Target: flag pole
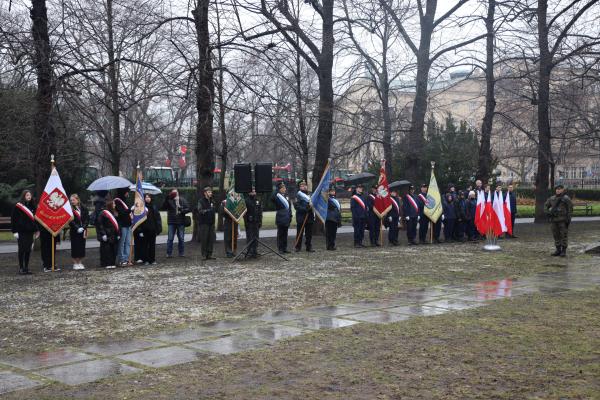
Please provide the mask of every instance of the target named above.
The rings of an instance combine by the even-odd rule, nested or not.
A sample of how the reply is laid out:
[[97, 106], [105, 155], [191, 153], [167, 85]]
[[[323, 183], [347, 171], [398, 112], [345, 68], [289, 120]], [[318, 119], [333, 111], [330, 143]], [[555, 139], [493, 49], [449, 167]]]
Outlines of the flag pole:
[[[130, 250], [128, 260], [130, 264], [133, 264], [132, 260], [133, 256], [133, 249], [134, 245], [133, 242], [134, 230], [131, 231], [129, 249]], [[137, 189], [137, 179], [139, 175], [139, 171], [140, 167], [139, 160], [138, 160], [136, 169], [136, 173], [134, 179], [136, 183], [136, 191]], [[135, 203], [135, 198], [134, 200], [134, 205]]]
[[[430, 240], [430, 244], [433, 244], [433, 235], [434, 237], [433, 228], [433, 222], [430, 218], [429, 223], [429, 230], [430, 234], [429, 236]], [[431, 161], [431, 170], [433, 176], [435, 165], [435, 161]], [[431, 178], [430, 179], [431, 181]], [[428, 189], [429, 191], [429, 188]]]
[[[55, 270], [55, 237], [53, 233], [51, 236], [51, 265], [52, 263], [51, 269], [53, 273]], [[51, 154], [51, 174], [55, 163], [54, 156], [55, 155]]]
[[380, 241], [382, 247], [384, 245], [383, 240], [383, 218], [380, 218]]
[[294, 247], [297, 247], [299, 239], [300, 239], [304, 230], [306, 222], [307, 222], [308, 214], [308, 212], [307, 212], [303, 221], [300, 231], [297, 233]]
[[232, 252], [235, 251], [234, 246], [234, 239], [235, 235], [234, 228], [234, 220], [232, 216], [231, 221], [231, 246]]

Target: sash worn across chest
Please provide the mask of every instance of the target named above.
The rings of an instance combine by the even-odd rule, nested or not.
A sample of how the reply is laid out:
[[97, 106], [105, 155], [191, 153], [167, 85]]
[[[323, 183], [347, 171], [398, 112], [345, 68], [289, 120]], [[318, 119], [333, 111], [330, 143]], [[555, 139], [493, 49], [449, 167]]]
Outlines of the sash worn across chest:
[[419, 198], [423, 201], [425, 205], [428, 205], [428, 201], [426, 197], [422, 194], [419, 194]]
[[281, 203], [286, 209], [287, 210], [289, 210], [289, 206], [290, 207], [287, 199], [281, 193], [277, 193], [277, 197]]
[[395, 208], [397, 213], [399, 214], [400, 210], [399, 212], [399, 205], [396, 200], [392, 196], [391, 200], [392, 198], [392, 203], [394, 207]]
[[366, 209], [366, 206], [362, 199], [358, 196], [357, 195], [353, 195], [352, 198], [353, 199], [364, 209]]
[[[115, 201], [120, 203], [121, 204], [123, 208], [128, 209], [128, 207], [126, 203], [121, 199], [117, 197], [116, 199], [115, 197]], [[129, 216], [130, 220], [132, 217], [130, 212]]]
[[298, 198], [299, 198], [304, 201], [308, 203], [310, 203], [311, 198], [308, 195], [301, 191], [298, 191], [297, 194]]
[[409, 195], [411, 194], [407, 195], [407, 200], [408, 198], [409, 202], [414, 209], [418, 212], [419, 210], [419, 208], [417, 204], [411, 195]]
[[25, 215], [33, 221], [35, 221], [35, 218], [31, 210], [21, 203], [19, 201], [17, 204], [16, 202], [16, 207], [20, 209]]
[[341, 208], [341, 206], [338, 200], [334, 198], [330, 198], [330, 199], [339, 211]]
[[118, 223], [113, 215], [107, 210], [103, 210], [103, 212], [102, 212], [105, 217], [108, 218], [117, 232], [119, 231], [119, 227]]

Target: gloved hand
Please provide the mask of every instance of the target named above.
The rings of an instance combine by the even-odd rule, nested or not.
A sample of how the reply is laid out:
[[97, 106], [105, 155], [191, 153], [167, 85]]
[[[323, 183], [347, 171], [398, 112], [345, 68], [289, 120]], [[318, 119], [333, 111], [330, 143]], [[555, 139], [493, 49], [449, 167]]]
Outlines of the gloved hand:
[[84, 228], [82, 227], [81, 227], [77, 229], [77, 232], [80, 234], [84, 232]]
[[442, 214], [441, 218], [443, 222], [445, 220], [445, 216]]
[[102, 241], [107, 242], [108, 240], [108, 239], [107, 235], [104, 235], [101, 237]]
[[418, 216], [417, 219], [417, 221], [420, 221], [420, 216]]
[[18, 239], [19, 237], [18, 231], [17, 233], [16, 231], [13, 235], [15, 239]]
[[143, 232], [140, 232], [139, 235], [139, 237], [144, 237], [144, 236]]
[[390, 217], [392, 216], [388, 217], [388, 221], [391, 222], [392, 222], [392, 217]]
[[408, 217], [407, 215], [406, 220], [409, 221], [410, 219], [409, 215]]

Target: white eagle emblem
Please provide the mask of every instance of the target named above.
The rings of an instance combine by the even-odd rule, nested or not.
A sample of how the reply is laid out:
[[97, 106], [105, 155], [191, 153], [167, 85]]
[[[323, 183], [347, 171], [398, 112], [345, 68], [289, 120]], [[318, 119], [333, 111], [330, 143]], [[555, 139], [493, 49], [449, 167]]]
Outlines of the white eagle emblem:
[[53, 210], [56, 211], [63, 207], [63, 206], [67, 200], [65, 196], [58, 189], [54, 189], [56, 190], [52, 191], [45, 201], [46, 205]]

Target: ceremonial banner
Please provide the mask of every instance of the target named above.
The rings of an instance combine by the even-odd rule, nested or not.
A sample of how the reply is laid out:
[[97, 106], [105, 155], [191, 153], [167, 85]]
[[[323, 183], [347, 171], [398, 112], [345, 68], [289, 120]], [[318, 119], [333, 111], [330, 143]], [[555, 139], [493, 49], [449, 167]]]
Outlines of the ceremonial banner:
[[35, 219], [50, 233], [55, 237], [59, 234], [62, 229], [73, 219], [73, 213], [72, 208], [67, 196], [56, 168], [52, 167], [52, 171], [46, 185], [43, 193], [41, 197], [35, 215]]
[[485, 212], [485, 195], [483, 190], [477, 190], [477, 200], [475, 218], [475, 225], [478, 231], [481, 235], [485, 235], [487, 230], [487, 222]]
[[508, 234], [512, 236], [513, 229], [512, 222], [512, 212], [510, 202], [510, 193], [506, 191], [506, 194], [504, 202], [504, 215], [506, 228], [506, 232], [508, 232]]
[[234, 184], [232, 179], [230, 191], [228, 191], [225, 205], [224, 210], [236, 223], [239, 223], [247, 211], [245, 202], [241, 195], [234, 190]]
[[147, 219], [147, 209], [145, 206], [144, 194], [142, 186], [142, 176], [140, 171], [138, 170], [137, 174], [136, 187], [134, 198], [134, 203], [131, 215], [132, 217], [132, 232]]
[[493, 208], [492, 203], [492, 194], [493, 193], [489, 192], [487, 198], [485, 205], [484, 225], [486, 229], [485, 234], [489, 236], [491, 235], [498, 236], [499, 233], [501, 233], [501, 227], [496, 213]]
[[331, 173], [330, 166], [329, 162], [328, 162], [324, 171], [321, 179], [318, 185], [313, 192], [311, 197], [311, 201], [314, 213], [321, 221], [324, 224], [327, 217], [328, 207], [328, 202], [329, 196], [328, 192], [331, 179]]
[[[496, 236], [500, 236], [503, 233], [507, 231], [504, 214], [504, 207], [502, 199], [502, 193], [495, 190], [494, 195], [494, 200], [493, 207], [495, 216], [494, 225], [494, 232]], [[497, 224], [495, 223], [497, 219]]]
[[392, 206], [392, 200], [390, 195], [388, 183], [386, 174], [385, 169], [385, 160], [383, 160], [381, 165], [379, 178], [377, 186], [377, 193], [376, 197], [374, 201], [373, 210], [380, 219], [384, 218], [387, 213], [391, 210]]
[[424, 207], [424, 214], [434, 223], [436, 223], [443, 213], [443, 209], [442, 205], [441, 196], [433, 168], [432, 168], [430, 181], [428, 189], [427, 197], [427, 201]]

